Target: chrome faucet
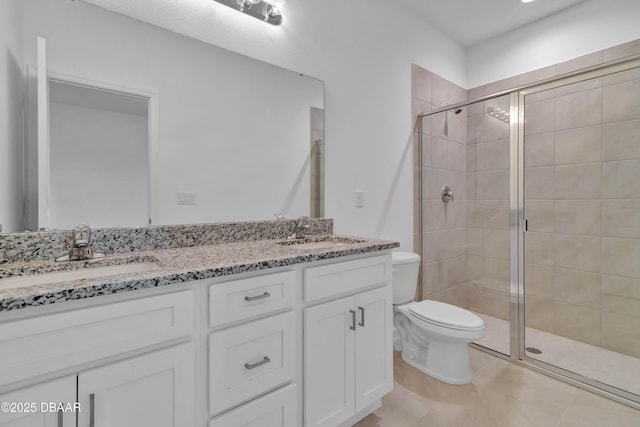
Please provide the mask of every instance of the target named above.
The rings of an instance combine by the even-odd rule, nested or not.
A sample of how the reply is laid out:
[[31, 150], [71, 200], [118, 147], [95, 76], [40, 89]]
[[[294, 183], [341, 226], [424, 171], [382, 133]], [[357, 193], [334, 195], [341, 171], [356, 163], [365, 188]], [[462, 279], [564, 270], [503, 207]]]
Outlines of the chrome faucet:
[[72, 238], [73, 240], [72, 247], [68, 255], [57, 258], [56, 261], [69, 261], [84, 260], [104, 257], [104, 254], [94, 253], [91, 246], [91, 230], [89, 226], [85, 224], [82, 224], [75, 227], [72, 231]]
[[311, 228], [310, 224], [304, 222], [309, 220], [309, 218], [305, 216], [306, 217], [299, 217], [296, 221], [293, 232], [286, 238], [289, 239], [300, 239], [305, 237], [305, 232]]

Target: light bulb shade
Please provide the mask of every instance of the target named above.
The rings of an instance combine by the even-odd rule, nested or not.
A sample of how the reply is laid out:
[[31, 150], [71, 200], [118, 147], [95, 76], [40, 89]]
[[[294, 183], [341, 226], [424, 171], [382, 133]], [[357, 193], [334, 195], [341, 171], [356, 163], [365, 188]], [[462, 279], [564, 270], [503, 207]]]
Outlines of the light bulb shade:
[[280, 13], [275, 5], [266, 2], [262, 0], [214, 0], [217, 2], [256, 18], [273, 25], [281, 25], [282, 21], [282, 14]]

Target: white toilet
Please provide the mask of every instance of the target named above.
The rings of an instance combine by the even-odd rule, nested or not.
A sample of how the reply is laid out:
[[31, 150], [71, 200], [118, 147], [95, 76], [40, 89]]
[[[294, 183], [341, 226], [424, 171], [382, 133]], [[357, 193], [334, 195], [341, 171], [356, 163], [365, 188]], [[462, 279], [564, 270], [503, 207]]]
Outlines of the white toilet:
[[393, 269], [392, 278], [394, 313], [394, 349], [402, 351], [402, 358], [405, 362], [428, 375], [450, 384], [470, 384], [471, 376], [467, 344], [485, 336], [485, 326], [482, 319], [469, 311], [449, 304], [428, 300], [418, 302], [414, 301], [420, 261], [420, 256], [414, 253], [398, 251], [392, 253], [392, 261]]

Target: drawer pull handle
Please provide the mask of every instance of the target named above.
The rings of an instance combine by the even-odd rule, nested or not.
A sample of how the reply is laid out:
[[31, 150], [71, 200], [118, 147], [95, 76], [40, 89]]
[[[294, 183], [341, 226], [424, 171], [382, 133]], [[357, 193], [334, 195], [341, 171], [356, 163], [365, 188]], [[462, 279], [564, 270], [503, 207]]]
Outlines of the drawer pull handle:
[[247, 370], [251, 370], [258, 367], [266, 364], [272, 361], [271, 360], [268, 356], [265, 356], [263, 360], [260, 361], [253, 364], [245, 363], [244, 365]]
[[95, 427], [95, 394], [91, 393], [89, 397], [90, 401], [90, 408], [89, 423], [89, 427]]
[[364, 327], [365, 325], [365, 309], [362, 307], [358, 307], [361, 313], [361, 322], [359, 322], [359, 326]]
[[57, 415], [58, 427], [63, 427], [63, 414], [62, 409], [60, 409], [57, 411]]
[[353, 310], [349, 310], [350, 314], [351, 312], [352, 320], [352, 325], [348, 328], [354, 331], [356, 330], [356, 312]]
[[272, 295], [268, 292], [264, 292], [263, 294], [255, 296], [245, 296], [244, 299], [249, 302], [249, 301], [253, 301], [270, 297]]

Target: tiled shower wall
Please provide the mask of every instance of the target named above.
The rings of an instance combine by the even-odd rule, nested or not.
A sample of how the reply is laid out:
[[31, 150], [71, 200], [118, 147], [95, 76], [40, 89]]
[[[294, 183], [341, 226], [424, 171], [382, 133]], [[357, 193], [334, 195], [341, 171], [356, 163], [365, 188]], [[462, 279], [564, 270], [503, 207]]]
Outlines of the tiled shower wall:
[[[458, 305], [465, 306], [466, 293], [464, 287], [467, 280], [466, 271], [463, 267], [466, 263], [466, 178], [467, 174], [466, 113], [457, 114], [451, 113], [442, 113], [422, 120], [422, 172], [418, 163], [414, 171], [418, 182], [422, 173], [421, 195], [417, 186], [414, 194], [416, 211], [414, 218], [414, 245], [417, 249], [422, 238], [422, 286], [423, 298], [442, 300]], [[413, 65], [412, 72], [413, 87], [414, 137], [415, 145], [414, 160], [420, 155], [419, 148], [420, 122], [417, 118], [417, 114], [466, 100], [466, 90], [420, 67]], [[455, 201], [445, 205], [440, 198], [443, 185], [448, 185], [453, 189]], [[423, 214], [421, 219], [418, 210], [421, 203]], [[419, 233], [420, 224], [422, 220], [422, 237]]]
[[[441, 113], [422, 120], [423, 146], [421, 171], [419, 159], [419, 114], [450, 104], [494, 93], [631, 55], [640, 53], [640, 41], [636, 41], [466, 91], [415, 64], [412, 68], [412, 111], [414, 127], [414, 247], [417, 252], [422, 244], [423, 260], [421, 275], [423, 298], [440, 300], [508, 320], [508, 186], [508, 126], [485, 114], [488, 106], [508, 109], [507, 97], [465, 107], [460, 114]], [[530, 200], [528, 218], [535, 223], [537, 215], [547, 219], [547, 229], [535, 229], [543, 224], [534, 225], [529, 237], [527, 278], [527, 321], [529, 325], [624, 353], [640, 356], [640, 266], [640, 248], [637, 244], [640, 231], [639, 175], [629, 178], [630, 169], [640, 170], [637, 118], [627, 118], [616, 131], [629, 137], [616, 145], [629, 158], [607, 159], [603, 144], [601, 154], [603, 160], [599, 183], [579, 183], [580, 188], [599, 188], [604, 191], [604, 170], [631, 194], [603, 196], [600, 245], [597, 251], [601, 258], [596, 261], [604, 273], [598, 286], [584, 279], [592, 276], [570, 275], [581, 270], [562, 267], [566, 261], [594, 265], [588, 258], [593, 251], [582, 252], [581, 245], [589, 243], [591, 235], [567, 232], [561, 227], [574, 225], [570, 218], [573, 199], [559, 200], [556, 207], [556, 183], [552, 187], [555, 196]], [[533, 167], [548, 168], [538, 182], [530, 170], [528, 189], [534, 197], [536, 185], [542, 192], [549, 179], [556, 180], [557, 173], [567, 177], [566, 187], [593, 178], [585, 166], [583, 175], [569, 163], [594, 164], [593, 158], [582, 162], [579, 156], [588, 156], [598, 149], [579, 124], [574, 127], [586, 145], [573, 146], [567, 139], [569, 128], [559, 128], [559, 145], [554, 134], [552, 146], [548, 134], [556, 131], [556, 109], [549, 110], [549, 100], [538, 112], [551, 120], [552, 129], [529, 127], [529, 146], [545, 146], [537, 151], [528, 150], [526, 161]], [[571, 105], [570, 98], [562, 98], [560, 107], [570, 107], [568, 113], [578, 118], [591, 115], [583, 110], [589, 99]], [[609, 92], [617, 98], [625, 95], [634, 105], [624, 109], [630, 111], [640, 98], [637, 89], [627, 86], [627, 91]], [[440, 198], [441, 186], [450, 184], [456, 196], [455, 202], [445, 205]], [[537, 233], [552, 236], [544, 250], [536, 245]], [[595, 89], [585, 86], [567, 90], [561, 97]], [[606, 221], [619, 233], [632, 231], [626, 238], [603, 228]], [[602, 136], [615, 131], [612, 123], [605, 122], [602, 126]], [[575, 160], [566, 160], [574, 154], [571, 150], [580, 154]], [[607, 89], [603, 85], [603, 103]], [[553, 256], [559, 248], [560, 258]], [[548, 95], [538, 95], [541, 101]], [[535, 259], [538, 265], [531, 269]]]
[[525, 209], [530, 231], [525, 237], [526, 320], [529, 326], [640, 358], [640, 70], [635, 69], [530, 95], [525, 98]]

